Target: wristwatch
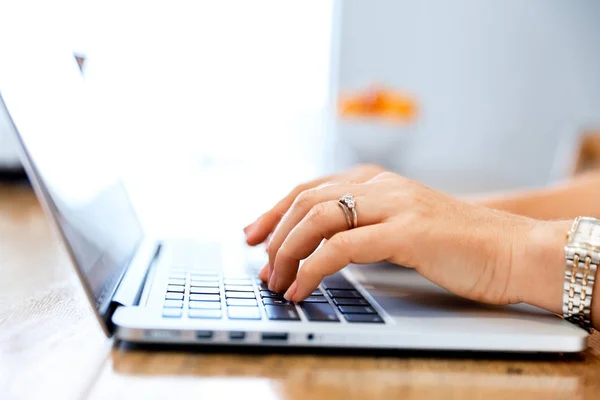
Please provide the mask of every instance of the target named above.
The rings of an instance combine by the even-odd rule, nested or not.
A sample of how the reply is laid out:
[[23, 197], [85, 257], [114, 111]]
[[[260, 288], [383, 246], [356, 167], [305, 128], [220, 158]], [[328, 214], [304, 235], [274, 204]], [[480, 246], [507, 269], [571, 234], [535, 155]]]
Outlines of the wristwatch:
[[563, 299], [563, 316], [566, 320], [579, 326], [592, 333], [591, 306], [596, 273], [600, 260], [600, 219], [589, 217], [577, 217], [574, 221], [571, 229], [567, 235], [567, 243], [565, 247], [566, 260]]

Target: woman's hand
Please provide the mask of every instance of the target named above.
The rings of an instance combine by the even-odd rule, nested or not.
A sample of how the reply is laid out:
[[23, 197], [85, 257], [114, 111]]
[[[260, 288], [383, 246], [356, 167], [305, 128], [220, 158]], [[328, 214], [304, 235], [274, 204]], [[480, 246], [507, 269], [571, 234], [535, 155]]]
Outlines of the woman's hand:
[[[259, 273], [273, 291], [285, 292], [286, 299], [300, 302], [314, 290], [325, 276], [335, 273], [350, 263], [361, 264], [385, 261], [413, 268], [429, 280], [462, 297], [491, 304], [505, 304], [526, 301], [553, 310], [560, 309], [561, 298], [564, 234], [570, 226], [568, 221], [563, 223], [541, 222], [466, 203], [393, 173], [370, 170], [362, 175], [355, 170], [351, 176], [360, 178], [336, 178], [327, 184], [327, 179], [299, 188], [258, 221], [248, 234], [248, 243], [260, 243], [275, 228], [268, 246], [269, 264]], [[346, 193], [352, 193], [356, 200], [358, 227], [351, 230], [337, 200]], [[536, 263], [553, 270], [541, 275]], [[530, 287], [533, 278], [541, 284], [539, 289]]]
[[[257, 245], [264, 242], [273, 232], [282, 218], [288, 211], [296, 199], [304, 192], [318, 187], [322, 185], [345, 184], [362, 183], [367, 181], [386, 170], [376, 165], [367, 164], [360, 165], [343, 173], [325, 177], [318, 179], [299, 185], [273, 207], [254, 222], [244, 228], [248, 245]], [[266, 281], [272, 272], [272, 266], [274, 262], [274, 255], [270, 261], [261, 271], [259, 275], [262, 280]]]
[[299, 185], [295, 188], [272, 208], [244, 229], [247, 239], [248, 245], [256, 245], [264, 242], [267, 238], [274, 230], [283, 216], [289, 209], [292, 205], [295, 199], [303, 192], [325, 184], [340, 184], [363, 183], [386, 170], [376, 165], [360, 165], [347, 172], [335, 175], [325, 177]]

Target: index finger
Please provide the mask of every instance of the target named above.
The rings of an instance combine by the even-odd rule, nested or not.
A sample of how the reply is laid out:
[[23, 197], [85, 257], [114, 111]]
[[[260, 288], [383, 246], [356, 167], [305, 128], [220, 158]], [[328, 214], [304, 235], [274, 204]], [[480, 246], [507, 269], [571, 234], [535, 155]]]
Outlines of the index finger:
[[336, 234], [309, 257], [305, 261], [300, 268], [294, 281], [284, 296], [287, 300], [297, 302], [304, 300], [316, 289], [325, 276], [334, 274], [351, 263], [364, 264], [379, 262], [391, 258], [393, 247], [390, 242], [394, 236], [390, 234], [388, 224], [382, 223], [358, 228]]

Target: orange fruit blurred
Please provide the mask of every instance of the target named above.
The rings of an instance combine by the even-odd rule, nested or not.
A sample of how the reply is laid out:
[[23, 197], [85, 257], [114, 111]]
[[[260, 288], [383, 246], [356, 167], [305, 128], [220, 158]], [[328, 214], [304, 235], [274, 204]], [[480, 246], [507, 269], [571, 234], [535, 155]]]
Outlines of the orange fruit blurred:
[[398, 122], [408, 122], [416, 118], [417, 108], [415, 100], [410, 96], [404, 93], [390, 89], [384, 88], [373, 88], [351, 95], [340, 96], [338, 103], [339, 115], [345, 118], [351, 118], [362, 117], [386, 119]]

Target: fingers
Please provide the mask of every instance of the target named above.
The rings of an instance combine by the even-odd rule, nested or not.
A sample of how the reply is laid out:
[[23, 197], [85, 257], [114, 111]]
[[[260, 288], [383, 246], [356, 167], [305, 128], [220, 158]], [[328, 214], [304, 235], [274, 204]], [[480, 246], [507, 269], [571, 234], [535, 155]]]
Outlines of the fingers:
[[258, 274], [259, 280], [260, 278], [263, 282], [267, 282], [268, 278], [268, 264], [264, 264], [266, 265], [262, 267]]
[[339, 233], [326, 242], [305, 261], [299, 270], [295, 280], [285, 294], [285, 298], [291, 301], [301, 301], [310, 295], [318, 286], [324, 277], [335, 273], [351, 263], [362, 264], [384, 261], [393, 255], [392, 235], [388, 223], [383, 223], [359, 228]]
[[252, 246], [257, 245], [264, 242], [268, 236], [275, 228], [283, 216], [291, 206], [298, 195], [304, 191], [322, 184], [334, 178], [333, 176], [328, 176], [300, 185], [295, 188], [286, 196], [281, 200], [271, 209], [256, 220], [256, 221], [244, 228], [247, 243]]
[[[324, 239], [328, 239], [338, 233], [347, 231], [349, 227], [343, 211], [340, 207], [337, 200], [332, 200], [327, 202], [316, 204], [288, 234], [279, 248], [277, 249], [270, 283], [271, 290], [278, 292], [288, 287], [295, 278], [300, 261], [306, 258], [315, 251]], [[366, 196], [356, 198], [356, 207], [360, 216], [359, 226], [373, 225], [380, 222], [385, 218], [379, 206]]]
[[343, 186], [337, 185], [328, 185], [304, 191], [298, 196], [275, 230], [269, 243], [268, 250], [270, 267], [269, 274], [269, 280], [273, 271], [276, 256], [281, 245], [290, 232], [307, 214], [316, 204], [332, 200], [336, 200], [345, 193], [354, 190], [357, 196], [364, 193], [359, 193], [360, 190], [364, 191], [364, 187], [357, 185], [347, 185]]
[[253, 223], [244, 228], [246, 236], [246, 240], [249, 245], [257, 245], [264, 242], [270, 233], [272, 233], [282, 217], [293, 203], [296, 197], [302, 192], [326, 183], [361, 183], [365, 182], [384, 171], [384, 169], [375, 165], [360, 165], [347, 172], [328, 176], [300, 185], [293, 190], [270, 210]]

